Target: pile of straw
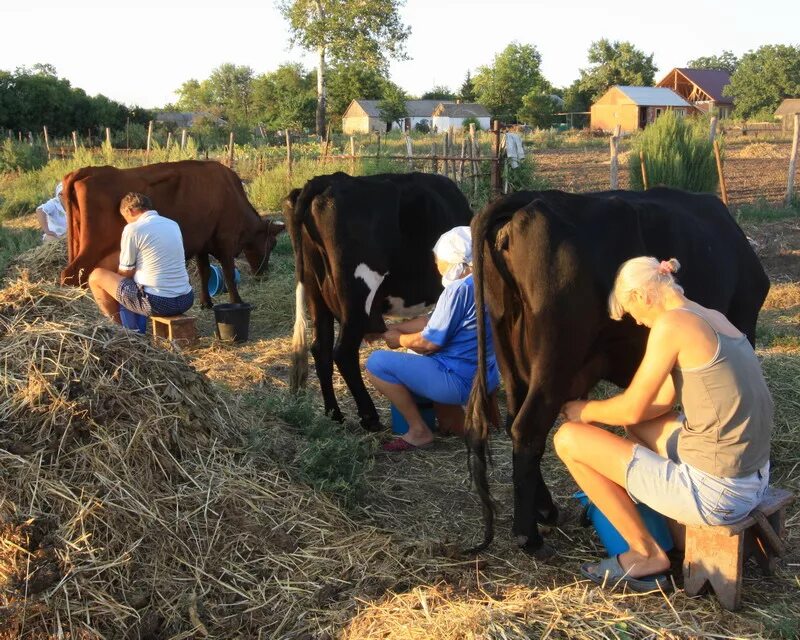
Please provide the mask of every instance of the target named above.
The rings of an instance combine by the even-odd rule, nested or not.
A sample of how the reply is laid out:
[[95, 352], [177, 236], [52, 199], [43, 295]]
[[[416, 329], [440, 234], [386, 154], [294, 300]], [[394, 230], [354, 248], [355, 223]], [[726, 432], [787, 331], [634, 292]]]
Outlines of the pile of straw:
[[90, 317], [84, 292], [20, 280], [0, 292], [0, 345], [5, 391], [0, 401], [0, 633], [28, 639], [40, 636], [105, 637], [328, 637], [354, 613], [358, 598], [376, 596], [416, 571], [410, 561], [396, 556], [395, 542], [372, 527], [356, 526], [336, 505], [295, 483], [269, 459], [252, 459], [241, 445], [239, 434], [252, 426], [226, 408], [226, 399], [179, 355], [154, 347], [144, 338]]
[[9, 271], [12, 277], [21, 275], [25, 271], [31, 280], [59, 283], [61, 272], [67, 264], [67, 248], [65, 239], [59, 239], [41, 245], [20, 254], [12, 261]]

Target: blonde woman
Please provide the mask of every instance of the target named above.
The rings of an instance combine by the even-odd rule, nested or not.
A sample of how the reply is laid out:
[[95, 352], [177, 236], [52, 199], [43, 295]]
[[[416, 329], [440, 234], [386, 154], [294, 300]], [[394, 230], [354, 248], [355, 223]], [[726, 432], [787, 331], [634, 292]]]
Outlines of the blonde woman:
[[[567, 420], [555, 434], [554, 447], [583, 491], [629, 543], [629, 551], [582, 567], [583, 575], [596, 583], [611, 586], [624, 583], [632, 590], [643, 591], [666, 587], [669, 560], [645, 526], [634, 503], [641, 502], [673, 520], [686, 524], [730, 524], [745, 517], [760, 501], [768, 485], [773, 405], [759, 362], [748, 339], [719, 312], [700, 305], [686, 297], [674, 277], [680, 266], [677, 260], [661, 261], [651, 257], [641, 257], [626, 261], [619, 270], [609, 301], [610, 316], [619, 321], [626, 314], [650, 329], [645, 355], [629, 387], [622, 394], [605, 400], [568, 401], [561, 410]], [[616, 435], [595, 425], [621, 425], [627, 438]], [[674, 404], [682, 405], [682, 413], [673, 411]]]

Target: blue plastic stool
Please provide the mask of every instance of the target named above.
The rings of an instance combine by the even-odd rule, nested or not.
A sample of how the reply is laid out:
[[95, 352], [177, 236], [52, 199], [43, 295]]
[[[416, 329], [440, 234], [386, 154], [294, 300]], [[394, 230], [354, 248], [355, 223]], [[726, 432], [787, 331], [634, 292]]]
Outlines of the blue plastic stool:
[[120, 305], [120, 318], [122, 326], [130, 330], [136, 331], [142, 334], [146, 334], [147, 322], [147, 316], [135, 313]]
[[[425, 423], [432, 431], [436, 432], [436, 418], [432, 400], [414, 395], [414, 400], [416, 401], [417, 407]], [[408, 432], [409, 426], [406, 420], [397, 408], [391, 404], [392, 433], [398, 435], [402, 435]]]
[[[584, 492], [578, 492], [572, 495], [578, 499], [581, 504], [585, 506], [585, 520], [593, 525], [599, 537], [609, 556], [614, 556], [629, 550], [629, 545], [607, 518], [595, 505], [591, 503]], [[668, 552], [675, 546], [664, 516], [642, 503], [637, 503], [637, 508], [647, 528], [664, 552]]]

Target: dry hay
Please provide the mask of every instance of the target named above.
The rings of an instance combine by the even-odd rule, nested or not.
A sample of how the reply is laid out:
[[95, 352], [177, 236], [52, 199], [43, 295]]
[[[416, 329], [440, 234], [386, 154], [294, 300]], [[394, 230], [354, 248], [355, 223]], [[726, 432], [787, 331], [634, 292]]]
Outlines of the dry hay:
[[0, 632], [12, 637], [182, 637], [211, 635], [218, 637], [322, 637], [353, 613], [355, 598], [375, 596], [413, 575], [414, 565], [398, 554], [391, 538], [369, 526], [356, 526], [336, 505], [291, 481], [272, 461], [248, 456], [240, 444], [244, 418], [227, 410], [226, 399], [179, 355], [153, 346], [144, 338], [83, 314], [84, 292], [19, 281], [0, 293], [0, 344], [5, 388], [0, 407], [0, 520], [3, 534], [0, 560]]
[[725, 155], [730, 158], [752, 158], [775, 159], [784, 159], [788, 162], [790, 151], [789, 146], [785, 143], [778, 143], [756, 142], [741, 146], [737, 145], [726, 148]]
[[10, 264], [9, 273], [12, 278], [26, 272], [29, 278], [35, 281], [43, 281], [53, 283], [59, 283], [61, 272], [67, 264], [67, 252], [66, 239], [59, 239], [50, 242], [44, 243], [17, 256]]

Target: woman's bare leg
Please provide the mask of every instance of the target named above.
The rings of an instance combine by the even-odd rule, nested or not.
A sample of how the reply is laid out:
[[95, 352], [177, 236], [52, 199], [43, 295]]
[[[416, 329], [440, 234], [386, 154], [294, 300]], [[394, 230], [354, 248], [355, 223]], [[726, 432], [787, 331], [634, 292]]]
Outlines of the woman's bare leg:
[[634, 443], [595, 426], [576, 422], [567, 422], [561, 426], [554, 438], [555, 449], [580, 487], [629, 544], [629, 550], [619, 555], [620, 566], [632, 577], [640, 577], [662, 572], [670, 567], [669, 559], [645, 526], [638, 510], [625, 489], [627, 468], [633, 454]]

